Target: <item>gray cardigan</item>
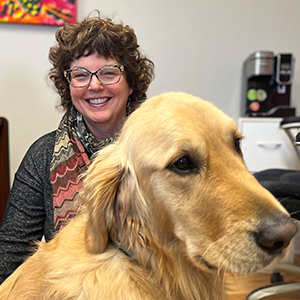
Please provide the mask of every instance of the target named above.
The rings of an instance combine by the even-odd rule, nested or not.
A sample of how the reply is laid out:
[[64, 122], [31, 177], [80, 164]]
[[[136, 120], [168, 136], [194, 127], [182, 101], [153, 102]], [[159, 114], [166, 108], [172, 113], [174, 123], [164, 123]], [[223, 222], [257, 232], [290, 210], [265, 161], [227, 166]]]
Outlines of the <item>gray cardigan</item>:
[[0, 227], [0, 285], [32, 252], [34, 242], [41, 240], [43, 234], [47, 242], [53, 237], [54, 231], [54, 225], [52, 189], [50, 182], [50, 165], [54, 147], [56, 130], [43, 136], [33, 143], [23, 159], [15, 175], [14, 182], [9, 197], [4, 217]]

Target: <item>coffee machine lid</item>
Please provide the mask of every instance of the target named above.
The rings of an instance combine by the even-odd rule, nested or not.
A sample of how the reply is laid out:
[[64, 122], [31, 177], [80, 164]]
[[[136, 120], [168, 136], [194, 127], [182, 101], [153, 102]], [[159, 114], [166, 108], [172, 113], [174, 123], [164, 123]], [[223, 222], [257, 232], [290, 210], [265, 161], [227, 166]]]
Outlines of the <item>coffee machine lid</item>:
[[273, 59], [274, 57], [274, 52], [272, 51], [256, 51], [250, 55], [247, 60], [256, 59]]
[[249, 78], [253, 76], [266, 75], [271, 75], [273, 74], [274, 62], [274, 53], [271, 51], [257, 51], [253, 53], [246, 59], [245, 63], [246, 77]]

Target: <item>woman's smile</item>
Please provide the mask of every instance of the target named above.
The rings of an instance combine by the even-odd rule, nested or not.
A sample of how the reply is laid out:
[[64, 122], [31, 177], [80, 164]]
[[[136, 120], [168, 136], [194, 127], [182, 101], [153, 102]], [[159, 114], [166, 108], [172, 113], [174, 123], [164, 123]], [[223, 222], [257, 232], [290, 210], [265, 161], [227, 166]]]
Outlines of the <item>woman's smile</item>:
[[104, 98], [89, 99], [85, 100], [92, 105], [97, 105], [107, 103], [111, 98], [106, 97]]

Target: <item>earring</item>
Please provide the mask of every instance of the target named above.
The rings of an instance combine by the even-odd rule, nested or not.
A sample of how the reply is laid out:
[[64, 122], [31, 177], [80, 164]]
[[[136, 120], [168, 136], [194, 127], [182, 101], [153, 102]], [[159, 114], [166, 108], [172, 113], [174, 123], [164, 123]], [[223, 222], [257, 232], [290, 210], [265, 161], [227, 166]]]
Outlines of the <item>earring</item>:
[[129, 95], [126, 108], [126, 115], [127, 117], [130, 113], [131, 115], [132, 110], [131, 103], [131, 98]]

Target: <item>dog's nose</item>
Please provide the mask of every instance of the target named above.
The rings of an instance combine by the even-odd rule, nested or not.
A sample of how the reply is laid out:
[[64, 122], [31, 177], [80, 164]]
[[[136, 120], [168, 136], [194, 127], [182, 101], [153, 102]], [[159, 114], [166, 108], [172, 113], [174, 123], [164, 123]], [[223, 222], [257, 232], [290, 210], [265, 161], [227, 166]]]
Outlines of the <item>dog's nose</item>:
[[264, 219], [263, 223], [260, 227], [260, 229], [256, 235], [256, 242], [259, 247], [265, 251], [270, 254], [274, 254], [279, 253], [288, 246], [290, 242], [297, 232], [298, 230], [297, 226], [289, 216], [282, 214], [278, 214], [280, 215], [275, 215], [269, 216]]

